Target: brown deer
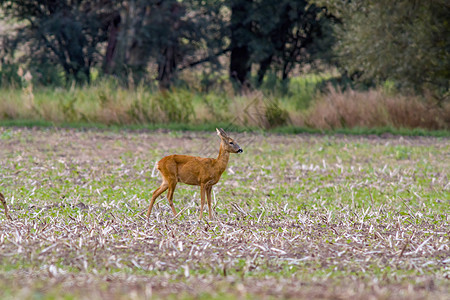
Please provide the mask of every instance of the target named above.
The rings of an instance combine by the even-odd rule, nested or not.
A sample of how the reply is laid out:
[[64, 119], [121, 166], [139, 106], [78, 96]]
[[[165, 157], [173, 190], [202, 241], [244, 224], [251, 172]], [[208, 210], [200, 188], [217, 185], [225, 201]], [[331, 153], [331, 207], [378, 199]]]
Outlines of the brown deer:
[[173, 203], [173, 194], [178, 181], [190, 185], [199, 185], [201, 189], [201, 202], [200, 219], [202, 219], [206, 195], [209, 212], [209, 218], [212, 219], [211, 202], [211, 194], [212, 186], [218, 182], [228, 163], [230, 153], [242, 153], [243, 151], [240, 146], [221, 129], [216, 129], [217, 133], [221, 140], [219, 154], [217, 159], [197, 157], [185, 155], [172, 155], [162, 158], [157, 164], [157, 168], [161, 175], [163, 181], [159, 188], [154, 191], [147, 213], [147, 219], [149, 219], [156, 198], [168, 189], [167, 199], [174, 215], [178, 215]]

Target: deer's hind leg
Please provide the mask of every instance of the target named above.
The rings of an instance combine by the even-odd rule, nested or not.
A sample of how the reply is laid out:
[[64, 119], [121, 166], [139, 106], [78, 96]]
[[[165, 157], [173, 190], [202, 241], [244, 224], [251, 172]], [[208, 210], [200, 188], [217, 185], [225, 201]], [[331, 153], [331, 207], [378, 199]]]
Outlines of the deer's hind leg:
[[174, 215], [175, 217], [177, 213], [173, 203], [173, 196], [175, 188], [177, 184], [177, 180], [176, 178], [172, 178], [169, 180], [168, 187], [168, 192], [167, 196], [169, 203], [170, 206]]
[[201, 201], [200, 214], [199, 219], [202, 220], [203, 214], [203, 210], [205, 202], [206, 192], [206, 188], [204, 184], [202, 184], [200, 185], [201, 189], [201, 193], [200, 191], [201, 197]]
[[149, 219], [152, 209], [152, 208], [157, 197], [161, 195], [162, 193], [168, 189], [169, 185], [165, 179], [163, 177], [163, 181], [160, 187], [154, 191], [151, 200], [150, 205], [147, 212], [147, 219]]

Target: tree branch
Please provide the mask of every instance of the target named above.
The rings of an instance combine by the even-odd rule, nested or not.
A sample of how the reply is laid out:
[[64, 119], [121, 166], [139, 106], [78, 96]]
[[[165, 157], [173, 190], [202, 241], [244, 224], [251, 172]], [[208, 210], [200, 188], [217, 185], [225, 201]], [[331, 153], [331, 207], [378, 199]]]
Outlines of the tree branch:
[[226, 48], [214, 54], [201, 59], [187, 64], [178, 68], [177, 71], [181, 71], [185, 69], [193, 67], [199, 64], [201, 64], [210, 61], [214, 58], [222, 55], [230, 51], [232, 49], [230, 48]]

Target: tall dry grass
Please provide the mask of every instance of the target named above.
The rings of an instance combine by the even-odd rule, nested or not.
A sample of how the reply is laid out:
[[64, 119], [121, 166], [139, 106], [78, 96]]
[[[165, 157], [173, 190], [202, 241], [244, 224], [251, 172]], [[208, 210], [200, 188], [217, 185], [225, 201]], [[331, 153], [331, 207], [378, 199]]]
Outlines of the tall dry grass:
[[301, 108], [295, 103], [303, 99], [297, 99], [295, 94], [286, 100], [275, 96], [268, 96], [260, 91], [251, 91], [239, 95], [228, 92], [197, 92], [186, 89], [175, 89], [169, 92], [154, 91], [141, 86], [130, 89], [119, 88], [111, 82], [104, 82], [92, 86], [67, 89], [39, 89], [33, 90], [31, 85], [21, 89], [5, 89], [0, 91], [0, 120], [23, 120], [48, 121], [58, 123], [82, 122], [87, 123], [98, 123], [110, 125], [157, 124], [177, 123], [198, 125], [203, 124], [231, 123], [235, 125], [268, 128], [287, 125], [325, 130], [329, 129], [361, 127], [370, 128], [382, 127], [403, 128], [415, 128], [448, 130], [450, 126], [450, 103], [444, 103], [441, 107], [429, 97], [408, 96], [390, 93], [377, 89], [362, 92], [351, 90], [342, 91], [331, 87], [327, 92], [314, 96], [308, 108]]
[[304, 121], [309, 127], [323, 129], [349, 128], [360, 127], [372, 128], [377, 127], [410, 128], [420, 128], [436, 130], [441, 129], [446, 130], [450, 128], [450, 103], [445, 103], [441, 106], [429, 96], [424, 99], [417, 96], [409, 96], [387, 93], [380, 89], [374, 89], [362, 92], [349, 89], [344, 91], [330, 87], [327, 93], [322, 94], [320, 97], [304, 115]]

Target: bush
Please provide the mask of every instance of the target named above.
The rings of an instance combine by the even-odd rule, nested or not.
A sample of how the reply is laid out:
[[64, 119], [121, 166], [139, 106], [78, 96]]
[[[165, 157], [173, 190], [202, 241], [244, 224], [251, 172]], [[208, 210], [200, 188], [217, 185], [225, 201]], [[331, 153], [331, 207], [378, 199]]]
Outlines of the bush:
[[271, 101], [266, 104], [265, 111], [265, 115], [267, 119], [268, 125], [270, 128], [287, 125], [289, 117], [287, 111], [281, 108], [278, 101]]
[[18, 64], [14, 64], [8, 63], [3, 62], [1, 65], [0, 72], [0, 86], [3, 87], [22, 87], [22, 79], [18, 74], [19, 66]]

